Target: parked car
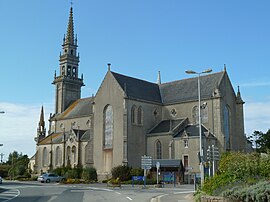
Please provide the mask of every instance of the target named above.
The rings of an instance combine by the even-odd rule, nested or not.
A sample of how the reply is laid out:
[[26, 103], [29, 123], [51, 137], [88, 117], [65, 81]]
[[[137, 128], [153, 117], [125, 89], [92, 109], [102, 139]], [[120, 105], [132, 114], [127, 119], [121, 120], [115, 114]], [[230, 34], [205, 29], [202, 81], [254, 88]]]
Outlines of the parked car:
[[0, 184], [2, 184], [2, 177], [0, 175]]
[[59, 176], [53, 173], [44, 173], [46, 174], [41, 174], [43, 175], [39, 176], [37, 180], [40, 182], [44, 183], [44, 182], [48, 183], [53, 182], [60, 182], [64, 180], [65, 180], [65, 178], [61, 176]]

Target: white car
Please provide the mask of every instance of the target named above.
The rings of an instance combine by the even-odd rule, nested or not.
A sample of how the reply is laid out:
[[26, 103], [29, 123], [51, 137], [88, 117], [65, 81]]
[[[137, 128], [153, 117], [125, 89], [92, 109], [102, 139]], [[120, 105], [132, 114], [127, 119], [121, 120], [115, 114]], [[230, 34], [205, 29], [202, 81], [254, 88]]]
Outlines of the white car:
[[41, 174], [43, 175], [39, 176], [37, 180], [40, 182], [44, 183], [44, 182], [48, 183], [53, 182], [60, 182], [64, 180], [65, 180], [65, 178], [61, 176], [59, 176], [53, 173], [44, 173], [46, 174]]

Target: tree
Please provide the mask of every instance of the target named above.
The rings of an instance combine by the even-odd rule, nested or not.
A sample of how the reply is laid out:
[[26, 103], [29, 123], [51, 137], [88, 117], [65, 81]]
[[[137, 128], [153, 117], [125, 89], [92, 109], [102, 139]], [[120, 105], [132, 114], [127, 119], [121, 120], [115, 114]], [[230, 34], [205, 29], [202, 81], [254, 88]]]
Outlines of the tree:
[[17, 151], [13, 151], [13, 152], [9, 154], [8, 161], [7, 160], [6, 164], [11, 166], [10, 172], [10, 176], [11, 174], [14, 178], [14, 176], [23, 175], [27, 174], [28, 165], [29, 161], [29, 159], [27, 155], [23, 155], [21, 152], [20, 155]]
[[260, 132], [256, 131], [254, 133], [256, 132], [257, 133], [259, 138], [258, 138], [256, 142], [258, 146], [258, 149], [256, 149], [260, 152], [262, 152], [266, 153], [268, 149], [269, 151], [270, 147], [270, 129], [267, 129], [269, 130], [265, 133]]

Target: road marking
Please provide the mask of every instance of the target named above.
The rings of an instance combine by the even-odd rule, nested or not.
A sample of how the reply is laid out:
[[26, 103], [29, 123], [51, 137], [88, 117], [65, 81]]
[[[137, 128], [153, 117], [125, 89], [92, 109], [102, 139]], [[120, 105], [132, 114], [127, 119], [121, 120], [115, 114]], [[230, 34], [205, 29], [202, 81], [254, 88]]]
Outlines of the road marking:
[[93, 191], [95, 190], [85, 189], [80, 189], [76, 190], [70, 190], [70, 192], [82, 192], [89, 191]]
[[131, 201], [132, 199], [131, 198], [127, 196], [126, 198]]
[[121, 195], [121, 193], [117, 192], [115, 192], [116, 194]]
[[5, 200], [2, 202], [7, 202], [19, 196], [20, 195], [20, 191], [17, 189], [13, 189], [5, 191], [1, 193], [0, 194], [0, 198], [3, 199]]
[[194, 191], [185, 191], [181, 192], [175, 192], [172, 194], [181, 194], [194, 193]]
[[57, 198], [57, 196], [53, 196], [46, 202], [50, 202]]

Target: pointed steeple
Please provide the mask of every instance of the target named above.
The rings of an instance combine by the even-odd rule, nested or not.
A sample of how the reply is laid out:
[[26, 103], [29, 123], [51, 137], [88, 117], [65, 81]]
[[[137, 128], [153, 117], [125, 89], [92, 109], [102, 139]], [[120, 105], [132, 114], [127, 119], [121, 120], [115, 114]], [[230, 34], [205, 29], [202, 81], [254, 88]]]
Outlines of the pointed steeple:
[[157, 84], [160, 85], [161, 83], [161, 76], [160, 71], [158, 71]]
[[72, 5], [70, 9], [69, 20], [67, 30], [66, 36], [64, 37], [65, 41], [65, 44], [70, 44], [75, 45], [74, 42], [74, 32], [73, 17], [73, 10]]
[[40, 116], [40, 118], [37, 130], [37, 137], [35, 139], [36, 142], [38, 142], [46, 136], [46, 131], [45, 127], [44, 114], [43, 106], [42, 105]]
[[39, 128], [41, 131], [45, 129], [44, 113], [43, 107], [42, 105], [41, 111], [39, 124]]
[[242, 99], [240, 91], [240, 88], [238, 84], [238, 90], [236, 98], [236, 103], [239, 104], [244, 104], [245, 103]]

